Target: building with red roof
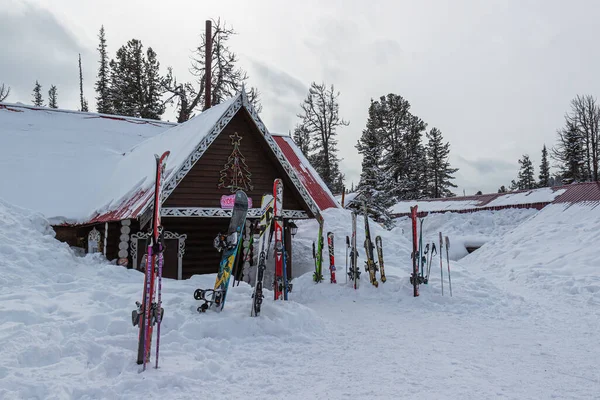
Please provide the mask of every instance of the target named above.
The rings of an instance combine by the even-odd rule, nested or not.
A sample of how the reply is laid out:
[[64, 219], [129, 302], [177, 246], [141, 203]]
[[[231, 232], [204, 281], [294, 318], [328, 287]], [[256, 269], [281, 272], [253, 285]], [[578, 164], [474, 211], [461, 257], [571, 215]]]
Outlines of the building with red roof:
[[[26, 106], [19, 104], [0, 104], [0, 137], [9, 156], [3, 158], [0, 165], [7, 170], [18, 170], [0, 190], [0, 197], [9, 202], [41, 213], [52, 222], [59, 239], [85, 251], [102, 251], [108, 259], [131, 268], [139, 268], [153, 207], [155, 164], [154, 155], [170, 151], [164, 176], [161, 215], [167, 241], [164, 276], [181, 279], [196, 274], [217, 272], [220, 255], [212, 246], [213, 237], [226, 230], [231, 212], [221, 200], [241, 188], [246, 192], [252, 204], [248, 213], [249, 220], [260, 217], [262, 195], [273, 191], [274, 178], [282, 178], [284, 185], [283, 214], [291, 275], [291, 238], [290, 229], [296, 219], [321, 218], [321, 211], [339, 205], [331, 193], [290, 137], [271, 135], [248, 99], [247, 94], [243, 91], [227, 101], [211, 108], [182, 124]], [[231, 162], [243, 171], [241, 182], [231, 180]]]

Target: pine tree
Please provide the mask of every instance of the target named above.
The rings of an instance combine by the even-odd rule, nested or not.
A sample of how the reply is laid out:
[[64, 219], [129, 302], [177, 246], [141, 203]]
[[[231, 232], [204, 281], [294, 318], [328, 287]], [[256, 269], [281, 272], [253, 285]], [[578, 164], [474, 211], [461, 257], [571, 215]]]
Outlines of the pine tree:
[[311, 147], [310, 144], [310, 132], [304, 126], [300, 125], [296, 125], [293, 134], [293, 139], [295, 143], [302, 152], [305, 157], [309, 158], [309, 152]]
[[338, 98], [341, 93], [335, 92], [333, 84], [328, 89], [324, 83], [320, 84], [312, 83], [307, 97], [301, 105], [301, 112], [297, 115], [301, 119], [300, 126], [309, 133], [311, 145], [310, 161], [323, 180], [332, 192], [340, 193], [343, 185], [343, 177], [339, 169], [339, 159], [337, 155], [337, 127], [346, 126], [350, 123], [343, 120], [339, 115], [339, 107]]
[[48, 93], [49, 98], [48, 103], [48, 107], [56, 109], [57, 107], [58, 109], [57, 96], [57, 88], [55, 85], [51, 85], [51, 87]]
[[142, 43], [136, 39], [131, 39], [127, 43], [116, 51], [116, 58], [110, 62], [111, 73], [110, 88], [110, 97], [114, 114], [139, 117], [143, 106], [144, 91], [143, 82], [143, 60]]
[[159, 63], [155, 52], [150, 47], [147, 52], [147, 59], [144, 54], [142, 42], [136, 39], [131, 39], [123, 46], [117, 50], [115, 59], [110, 61], [110, 89], [109, 96], [113, 112], [120, 115], [158, 119], [165, 110], [165, 104], [161, 101], [161, 97], [164, 92], [162, 85], [162, 79], [159, 74]]
[[160, 63], [158, 62], [156, 54], [151, 47], [149, 47], [146, 54], [146, 58], [144, 61], [144, 82], [143, 80], [144, 92], [143, 103], [140, 117], [159, 120], [161, 115], [165, 112], [165, 105], [162, 101], [161, 98], [165, 91], [162, 86], [161, 81], [161, 77], [159, 73], [159, 69]]
[[427, 152], [427, 161], [429, 173], [428, 186], [429, 192], [429, 196], [435, 198], [448, 197], [453, 195], [449, 187], [457, 188], [457, 185], [450, 181], [454, 178], [453, 174], [459, 170], [450, 166], [449, 159], [449, 152], [450, 142], [444, 144], [441, 131], [434, 127], [426, 135], [428, 139]]
[[550, 186], [550, 166], [548, 160], [548, 156], [547, 151], [545, 143], [542, 150], [542, 157], [540, 167], [539, 181], [538, 186], [541, 187], [546, 187]]
[[396, 202], [392, 192], [393, 187], [391, 178], [380, 168], [382, 149], [381, 141], [378, 135], [377, 125], [378, 121], [377, 108], [372, 100], [371, 101], [366, 128], [363, 132], [356, 146], [359, 153], [363, 156], [361, 176], [357, 189], [361, 191], [362, 197], [366, 202], [368, 211], [372, 218], [390, 228], [394, 225], [389, 209]]
[[97, 103], [97, 113], [113, 114], [112, 103], [110, 98], [109, 75], [110, 74], [108, 57], [106, 47], [107, 47], [106, 43], [104, 27], [102, 26], [100, 30], [99, 37], [100, 43], [98, 48], [100, 55], [99, 67], [98, 71], [97, 80], [95, 84], [95, 88], [97, 93], [96, 99]]
[[508, 190], [507, 189], [503, 184], [498, 190], [498, 193], [507, 193]]
[[511, 185], [510, 183], [509, 189], [511, 192], [517, 190], [519, 190], [519, 186], [515, 180], [511, 180]]
[[87, 101], [84, 96], [83, 91], [83, 78], [81, 60], [81, 56], [79, 53], [79, 73], [80, 93], [80, 110], [84, 112], [88, 112], [88, 105]]
[[38, 106], [44, 106], [41, 91], [42, 87], [36, 79], [36, 82], [33, 91], [33, 105]]
[[398, 177], [396, 184], [395, 192], [399, 199], [419, 199], [428, 197], [427, 184], [424, 174], [427, 168], [427, 163], [426, 150], [422, 143], [422, 137], [426, 127], [426, 123], [416, 116], [411, 115], [409, 119], [407, 128], [402, 138], [403, 142], [398, 148], [403, 149], [402, 153], [396, 154], [397, 166], [395, 169]]
[[372, 103], [377, 110], [377, 128], [383, 149], [382, 160], [382, 168], [393, 182], [392, 194], [399, 199], [417, 199], [427, 197], [427, 183], [425, 177], [427, 171], [426, 152], [422, 142], [422, 135], [426, 127], [425, 122], [410, 113], [410, 103], [400, 96], [391, 93]]
[[577, 127], [567, 122], [566, 127], [558, 131], [559, 141], [556, 147], [552, 149], [552, 157], [559, 162], [559, 173], [563, 181], [574, 182], [585, 180], [585, 154], [583, 146], [583, 141], [580, 133]]
[[520, 167], [518, 174], [517, 186], [519, 190], [532, 189], [536, 187], [536, 184], [534, 174], [534, 167], [529, 157], [526, 153], [519, 161]]

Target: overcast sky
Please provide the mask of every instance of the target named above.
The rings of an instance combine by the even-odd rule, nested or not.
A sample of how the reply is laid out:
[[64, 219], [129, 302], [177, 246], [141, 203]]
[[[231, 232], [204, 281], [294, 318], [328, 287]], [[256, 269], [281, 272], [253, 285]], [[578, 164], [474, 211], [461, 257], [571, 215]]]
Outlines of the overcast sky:
[[[361, 160], [354, 146], [365, 126], [369, 100], [390, 93], [400, 94], [412, 104], [412, 111], [432, 127], [437, 127], [451, 144], [451, 164], [461, 170], [456, 175], [457, 193], [493, 192], [516, 177], [519, 157], [528, 153], [534, 162], [537, 176], [542, 145], [553, 146], [571, 99], [577, 94], [600, 94], [600, 59], [596, 27], [600, 17], [599, 1], [523, 0], [317, 1], [297, 1], [87, 0], [0, 0], [0, 81], [13, 88], [8, 101], [31, 103], [31, 91], [37, 78], [46, 93], [52, 83], [58, 86], [60, 108], [78, 109], [78, 84], [77, 53], [82, 53], [86, 96], [95, 112], [93, 84], [96, 78], [98, 30], [104, 24], [110, 57], [132, 37], [155, 49], [164, 72], [171, 65], [179, 80], [189, 79], [190, 51], [197, 46], [206, 19], [221, 17], [239, 33], [231, 42], [232, 50], [238, 53], [241, 65], [250, 75], [250, 85], [260, 89], [263, 108], [262, 117], [270, 131], [288, 133], [298, 121], [296, 114], [312, 80], [332, 84], [340, 91], [340, 114], [351, 124], [339, 130], [339, 149], [347, 185], [358, 182]], [[174, 120], [171, 110], [163, 117]]]

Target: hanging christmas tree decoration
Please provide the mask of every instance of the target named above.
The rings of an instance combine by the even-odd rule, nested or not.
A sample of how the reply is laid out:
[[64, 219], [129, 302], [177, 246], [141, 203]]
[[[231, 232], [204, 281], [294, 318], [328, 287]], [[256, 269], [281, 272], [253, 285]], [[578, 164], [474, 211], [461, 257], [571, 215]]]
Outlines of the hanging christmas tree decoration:
[[251, 182], [251, 174], [243, 156], [239, 148], [242, 137], [236, 132], [233, 134], [228, 136], [232, 139], [233, 150], [224, 167], [220, 172], [220, 176], [218, 188], [229, 188], [232, 193], [233, 193], [240, 189], [246, 191], [252, 190], [253, 186]]

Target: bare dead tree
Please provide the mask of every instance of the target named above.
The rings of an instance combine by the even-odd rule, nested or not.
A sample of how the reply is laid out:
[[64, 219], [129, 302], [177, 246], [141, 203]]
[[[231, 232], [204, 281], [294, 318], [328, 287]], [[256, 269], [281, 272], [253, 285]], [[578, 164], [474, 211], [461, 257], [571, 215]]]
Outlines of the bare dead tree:
[[[211, 82], [211, 106], [219, 104], [237, 93], [248, 79], [248, 74], [237, 65], [239, 61], [236, 54], [229, 49], [228, 42], [232, 35], [236, 34], [232, 27], [227, 27], [220, 19], [213, 21], [212, 43]], [[206, 36], [204, 32], [201, 36], [201, 44], [194, 50], [190, 71], [196, 79], [195, 83], [185, 82], [178, 82], [169, 66], [167, 75], [163, 81], [163, 86], [170, 95], [165, 102], [170, 103], [176, 102], [176, 106], [178, 110], [178, 122], [184, 122], [191, 118], [193, 112], [204, 104], [206, 67], [205, 63], [206, 41]], [[257, 110], [261, 111], [258, 91], [254, 88], [250, 88], [248, 95], [250, 100]]]
[[3, 83], [1, 84], [0, 85], [0, 102], [4, 101], [9, 95], [11, 90], [10, 87], [4, 85], [6, 84]]
[[337, 142], [336, 138], [338, 126], [349, 126], [349, 122], [342, 119], [339, 114], [339, 107], [338, 98], [341, 92], [335, 92], [333, 84], [328, 88], [324, 83], [318, 84], [312, 82], [307, 97], [301, 105], [301, 112], [297, 116], [302, 120], [298, 128], [310, 133], [312, 144], [310, 150], [315, 152], [311, 155], [311, 161], [329, 188], [335, 192], [342, 183], [343, 178], [339, 169], [339, 160], [337, 156]]

